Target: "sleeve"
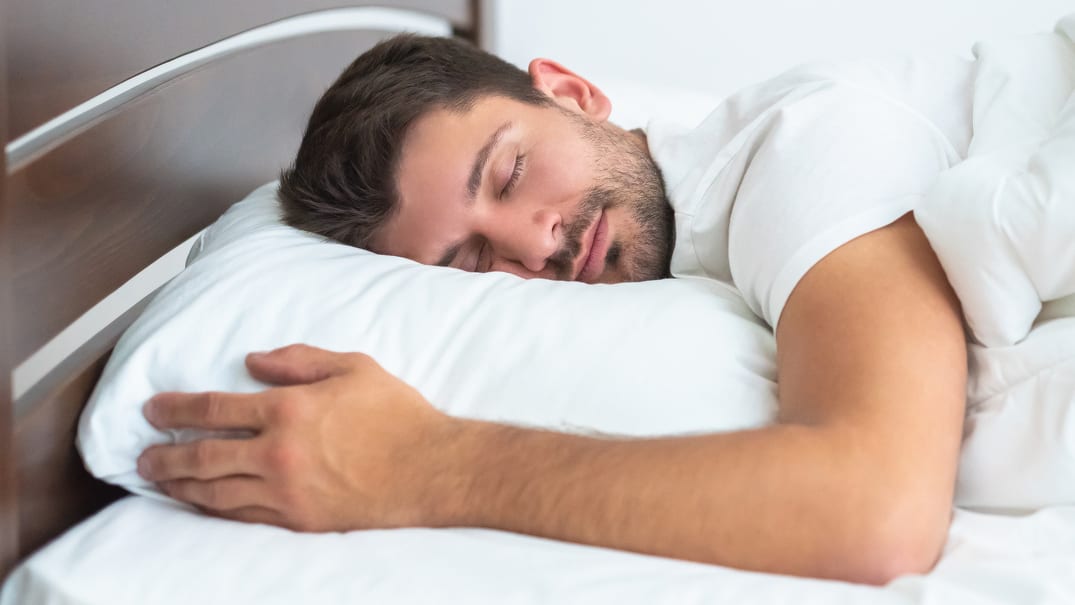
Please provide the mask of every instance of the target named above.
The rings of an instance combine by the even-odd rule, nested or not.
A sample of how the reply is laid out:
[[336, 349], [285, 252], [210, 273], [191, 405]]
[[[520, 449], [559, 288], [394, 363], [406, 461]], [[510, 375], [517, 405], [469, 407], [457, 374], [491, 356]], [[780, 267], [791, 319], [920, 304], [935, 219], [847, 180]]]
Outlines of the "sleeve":
[[866, 89], [838, 83], [779, 109], [767, 126], [767, 131], [747, 153], [752, 154], [739, 186], [729, 221], [728, 256], [732, 279], [752, 309], [775, 330], [789, 296], [804, 274], [826, 255], [855, 238], [882, 227], [912, 210], [941, 172], [957, 161], [946, 138], [933, 124], [912, 109]]

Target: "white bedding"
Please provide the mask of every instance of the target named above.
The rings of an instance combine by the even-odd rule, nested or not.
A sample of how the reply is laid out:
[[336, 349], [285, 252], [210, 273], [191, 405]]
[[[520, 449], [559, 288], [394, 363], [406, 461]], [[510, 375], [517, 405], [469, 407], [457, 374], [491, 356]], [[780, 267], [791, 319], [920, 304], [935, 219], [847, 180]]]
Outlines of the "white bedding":
[[[1050, 36], [1021, 38], [1022, 43], [978, 46], [980, 65], [976, 86], [974, 142], [970, 160], [943, 176], [928, 203], [917, 213], [960, 295], [979, 344], [972, 345], [968, 419], [953, 522], [942, 559], [929, 575], [903, 577], [882, 588], [754, 573], [480, 529], [404, 529], [313, 535], [210, 519], [174, 504], [135, 495], [115, 504], [63, 536], [16, 569], [0, 595], [0, 605], [68, 605], [182, 603], [543, 603], [547, 602], [608, 603], [1075, 603], [1075, 303], [1042, 301], [1075, 293], [1075, 71], [1075, 14]], [[1048, 221], [1025, 218], [1048, 207]]]
[[957, 489], [957, 504], [981, 509], [1030, 511], [1054, 504], [1075, 505], [1075, 337], [1071, 299], [1075, 291], [1075, 13], [1061, 20], [1054, 32], [981, 43], [974, 48], [978, 59], [973, 104], [973, 136], [966, 160], [942, 175], [914, 214], [929, 239], [961, 301], [971, 335], [967, 425]]
[[591, 605], [725, 603], [780, 604], [797, 603], [940, 604], [1075, 603], [1075, 507], [1057, 507], [1019, 518], [957, 511], [944, 558], [929, 576], [905, 576], [882, 588], [748, 572], [481, 529], [403, 529], [314, 535], [206, 518], [176, 505], [133, 495], [100, 512], [34, 557], [14, 574], [0, 598], [0, 605], [141, 605], [212, 604], [461, 603], [470, 604], [577, 603]]

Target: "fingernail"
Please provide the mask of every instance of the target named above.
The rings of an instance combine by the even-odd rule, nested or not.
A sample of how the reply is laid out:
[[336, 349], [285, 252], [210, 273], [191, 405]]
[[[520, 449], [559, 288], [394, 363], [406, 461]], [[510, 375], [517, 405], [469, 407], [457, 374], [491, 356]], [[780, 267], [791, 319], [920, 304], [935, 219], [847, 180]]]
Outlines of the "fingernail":
[[156, 396], [152, 397], [143, 405], [143, 416], [152, 423], [154, 421], [156, 414]]
[[257, 351], [249, 353], [249, 356], [255, 358], [259, 358], [263, 357], [268, 354], [268, 351]]
[[149, 481], [151, 473], [151, 465], [149, 461], [145, 455], [139, 457], [137, 464], [137, 470], [140, 476]]

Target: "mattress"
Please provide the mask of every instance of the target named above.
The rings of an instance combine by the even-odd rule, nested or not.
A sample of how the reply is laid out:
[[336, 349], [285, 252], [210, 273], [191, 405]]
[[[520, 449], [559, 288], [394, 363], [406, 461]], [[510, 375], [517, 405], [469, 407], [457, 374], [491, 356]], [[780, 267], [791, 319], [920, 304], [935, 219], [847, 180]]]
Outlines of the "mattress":
[[131, 495], [100, 511], [31, 557], [13, 573], [0, 594], [0, 605], [83, 605], [365, 603], [585, 603], [590, 605], [644, 603], [927, 603], [1075, 603], [1075, 507], [1051, 507], [1026, 516], [1008, 516], [957, 510], [943, 557], [930, 575], [902, 577], [883, 587], [763, 574], [477, 528], [367, 530], [333, 534], [303, 534], [268, 526], [245, 524], [207, 517], [179, 504]]

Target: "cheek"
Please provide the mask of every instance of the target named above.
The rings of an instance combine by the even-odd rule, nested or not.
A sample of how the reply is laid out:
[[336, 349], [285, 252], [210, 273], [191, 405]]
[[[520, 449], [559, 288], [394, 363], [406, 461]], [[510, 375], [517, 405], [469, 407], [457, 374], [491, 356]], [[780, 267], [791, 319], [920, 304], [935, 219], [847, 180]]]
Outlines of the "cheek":
[[530, 176], [536, 192], [548, 198], [550, 203], [578, 203], [581, 199], [596, 183], [589, 157], [585, 152], [585, 148], [579, 146], [570, 136], [564, 135], [560, 141], [550, 142], [534, 148], [531, 152]]
[[633, 216], [622, 204], [605, 210], [611, 233], [611, 241], [619, 246], [621, 254], [630, 246], [630, 242], [636, 238], [638, 233], [638, 227], [634, 220]]

